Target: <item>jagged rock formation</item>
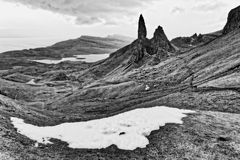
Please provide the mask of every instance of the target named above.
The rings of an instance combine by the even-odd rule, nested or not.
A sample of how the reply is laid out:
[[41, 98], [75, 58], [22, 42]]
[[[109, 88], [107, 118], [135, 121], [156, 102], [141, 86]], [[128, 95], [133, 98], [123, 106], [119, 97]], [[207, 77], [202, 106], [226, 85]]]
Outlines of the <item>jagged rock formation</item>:
[[158, 52], [164, 50], [165, 50], [169, 52], [174, 52], [175, 50], [168, 39], [164, 32], [163, 28], [160, 25], [155, 31], [154, 36], [151, 40], [151, 44], [153, 49], [153, 53], [156, 54], [160, 53]]
[[134, 49], [132, 60], [133, 62], [137, 63], [144, 58], [144, 55], [153, 55], [158, 54], [159, 59], [160, 58], [164, 58], [168, 56], [167, 52], [174, 52], [175, 50], [173, 46], [171, 44], [164, 32], [162, 27], [160, 26], [157, 28], [154, 34], [154, 37], [150, 40], [146, 38], [147, 34], [147, 31], [144, 19], [142, 15], [141, 14], [139, 19], [138, 34], [138, 38], [135, 44]]
[[[92, 67], [78, 75], [78, 80], [81, 81], [83, 77], [91, 77], [88, 79], [95, 79], [106, 76], [106, 75], [110, 76], [116, 74], [123, 74], [134, 68], [138, 68], [144, 65], [155, 65], [159, 63], [170, 55], [169, 52], [173, 52], [174, 50], [171, 44], [167, 38], [162, 28], [156, 30], [155, 36], [150, 40], [146, 37], [147, 31], [144, 20], [142, 14], [139, 19], [139, 26], [138, 28], [139, 38], [134, 41], [130, 44], [114, 52], [106, 59], [102, 61], [94, 63]], [[152, 60], [155, 63], [151, 63]]]
[[195, 34], [189, 37], [178, 37], [171, 40], [171, 43], [179, 49], [179, 50], [184, 51], [185, 51], [192, 48], [202, 45], [219, 37], [222, 35], [222, 30], [216, 32], [205, 34], [199, 34], [195, 33]]
[[136, 41], [134, 46], [133, 47], [133, 55], [131, 59], [132, 62], [137, 63], [141, 60], [143, 59], [144, 55], [146, 52], [145, 44], [148, 40], [146, 36], [147, 36], [147, 31], [144, 18], [143, 19], [142, 13], [139, 18], [138, 27], [138, 39]]
[[145, 39], [147, 35], [147, 31], [144, 19], [141, 13], [139, 20], [138, 27], [138, 39]]
[[226, 34], [236, 29], [240, 28], [240, 6], [237, 6], [239, 7], [233, 9], [229, 12], [228, 17], [227, 23], [224, 28], [223, 30], [223, 34]]

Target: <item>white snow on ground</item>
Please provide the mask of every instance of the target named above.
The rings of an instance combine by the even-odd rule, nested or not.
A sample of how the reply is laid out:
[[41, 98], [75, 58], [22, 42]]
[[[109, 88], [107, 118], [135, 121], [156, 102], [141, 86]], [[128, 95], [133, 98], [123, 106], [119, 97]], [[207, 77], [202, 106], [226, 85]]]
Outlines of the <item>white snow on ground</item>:
[[11, 119], [12, 123], [17, 129], [19, 133], [28, 137], [33, 140], [35, 140], [39, 143], [47, 144], [51, 144], [50, 139], [53, 138], [58, 139], [64, 141], [68, 143], [70, 148], [77, 148], [96, 149], [105, 148], [113, 144], [115, 144], [119, 149], [128, 150], [133, 150], [137, 148], [137, 147], [144, 148], [149, 142], [146, 136], [150, 135], [151, 131], [158, 130], [160, 126], [163, 126], [167, 123], [173, 123], [182, 124], [182, 118], [186, 116], [185, 113], [194, 113], [193, 111], [176, 109], [177, 108], [161, 107], [157, 107], [149, 108], [137, 109], [130, 111], [114, 116], [106, 118], [84, 122], [64, 123], [56, 126], [40, 127], [29, 124], [24, 123], [22, 119], [12, 117]]
[[145, 89], [147, 92], [150, 88], [148, 85], [146, 85]]
[[32, 85], [36, 85], [35, 81], [34, 80], [33, 78], [32, 80], [31, 80], [25, 84]]
[[95, 62], [103, 59], [108, 58], [109, 54], [91, 54], [89, 55], [77, 55], [74, 57], [63, 58], [60, 60], [52, 60], [48, 59], [40, 60], [33, 60], [33, 61], [46, 64], [58, 64], [65, 61], [79, 61], [90, 62], [88, 63], [93, 62]]

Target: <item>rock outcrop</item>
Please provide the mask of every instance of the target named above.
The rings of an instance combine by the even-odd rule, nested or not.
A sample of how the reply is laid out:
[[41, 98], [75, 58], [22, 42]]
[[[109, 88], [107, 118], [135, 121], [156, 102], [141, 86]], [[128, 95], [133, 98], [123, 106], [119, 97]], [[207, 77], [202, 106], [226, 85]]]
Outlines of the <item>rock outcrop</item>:
[[141, 13], [139, 20], [138, 27], [138, 39], [146, 39], [147, 33], [147, 31], [144, 19]]
[[146, 37], [147, 35], [147, 31], [144, 19], [142, 15], [141, 14], [139, 19], [138, 34], [138, 39], [134, 42], [133, 49], [133, 53], [132, 60], [134, 63], [138, 63], [140, 61], [147, 55], [153, 55], [157, 54], [160, 59], [168, 56], [167, 52], [174, 52], [175, 50], [173, 46], [171, 44], [164, 32], [163, 28], [160, 26], [157, 28], [154, 34], [154, 37], [150, 40]]
[[[175, 49], [169, 41], [162, 28], [163, 27], [158, 27], [152, 39], [147, 39], [147, 31], [144, 19], [141, 14], [139, 20], [138, 33], [138, 38], [130, 44], [120, 49], [113, 53], [106, 59], [99, 64], [91, 68], [91, 76], [93, 75], [97, 77], [102, 77], [106, 75], [122, 74], [134, 68], [138, 68], [145, 65], [154, 65], [158, 64], [163, 60], [169, 57], [169, 55], [174, 55]], [[87, 73], [83, 73], [80, 77], [85, 77], [89, 72]]]
[[195, 34], [189, 37], [178, 37], [171, 40], [171, 45], [172, 43], [177, 49], [181, 51], [185, 51], [193, 48], [204, 44], [209, 42], [221, 36], [222, 34], [222, 30], [218, 31], [206, 34], [199, 34], [195, 33]]
[[144, 45], [145, 44], [141, 41], [137, 41], [134, 47], [133, 48], [133, 55], [132, 60], [134, 63], [138, 63], [139, 61], [143, 59], [144, 55], [146, 52]]
[[170, 52], [174, 52], [175, 50], [173, 46], [172, 46], [165, 33], [164, 32], [163, 28], [160, 26], [155, 30], [154, 35], [154, 36], [151, 40], [151, 45], [153, 49], [153, 54], [158, 54], [160, 50], [161, 51], [164, 50]]
[[147, 36], [147, 31], [144, 19], [142, 15], [142, 13], [139, 18], [138, 27], [138, 39], [134, 42], [133, 49], [133, 56], [131, 60], [132, 61], [135, 63], [137, 63], [141, 60], [143, 59], [144, 55], [146, 52], [146, 50], [145, 45], [148, 40], [146, 36]]
[[237, 6], [239, 7], [233, 9], [229, 12], [228, 17], [227, 23], [224, 28], [223, 30], [223, 34], [226, 34], [236, 29], [240, 28], [240, 6]]

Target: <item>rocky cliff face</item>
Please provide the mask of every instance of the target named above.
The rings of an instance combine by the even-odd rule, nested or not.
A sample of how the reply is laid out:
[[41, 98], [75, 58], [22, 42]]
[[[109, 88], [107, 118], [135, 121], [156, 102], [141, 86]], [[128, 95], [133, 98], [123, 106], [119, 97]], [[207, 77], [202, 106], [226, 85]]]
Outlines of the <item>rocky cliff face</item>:
[[236, 29], [240, 28], [240, 6], [238, 6], [238, 7], [231, 10], [228, 16], [227, 24], [225, 26], [223, 32], [223, 34], [226, 34]]

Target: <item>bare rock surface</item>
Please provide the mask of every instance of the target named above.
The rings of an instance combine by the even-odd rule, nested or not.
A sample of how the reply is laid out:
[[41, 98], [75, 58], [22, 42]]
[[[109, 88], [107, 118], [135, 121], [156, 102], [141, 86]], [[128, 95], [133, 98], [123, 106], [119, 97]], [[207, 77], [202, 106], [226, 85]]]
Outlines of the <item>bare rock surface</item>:
[[145, 39], [147, 35], [147, 31], [145, 23], [145, 21], [142, 15], [140, 15], [138, 25], [138, 39]]
[[174, 52], [175, 50], [168, 39], [164, 32], [163, 28], [161, 26], [157, 26], [159, 27], [155, 30], [154, 35], [155, 36], [151, 39], [152, 47], [153, 49], [154, 47], [154, 52], [153, 50], [154, 54], [156, 52], [157, 55], [160, 49], [161, 50], [165, 50], [169, 52]]

